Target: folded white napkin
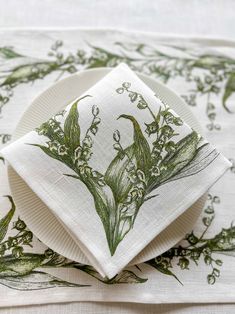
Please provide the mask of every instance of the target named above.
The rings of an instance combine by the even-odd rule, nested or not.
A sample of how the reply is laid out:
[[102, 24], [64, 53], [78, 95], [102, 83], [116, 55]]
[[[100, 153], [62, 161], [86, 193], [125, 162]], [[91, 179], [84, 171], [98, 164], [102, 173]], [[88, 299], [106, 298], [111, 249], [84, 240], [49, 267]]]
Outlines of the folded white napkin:
[[42, 199], [75, 240], [94, 267], [104, 276], [111, 278], [127, 265], [147, 244], [191, 205], [230, 167], [230, 163], [211, 145], [181, 120], [179, 116], [160, 101], [154, 94], [126, 65], [122, 64], [113, 70], [82, 96], [39, 127], [5, 148], [1, 153], [35, 193]]

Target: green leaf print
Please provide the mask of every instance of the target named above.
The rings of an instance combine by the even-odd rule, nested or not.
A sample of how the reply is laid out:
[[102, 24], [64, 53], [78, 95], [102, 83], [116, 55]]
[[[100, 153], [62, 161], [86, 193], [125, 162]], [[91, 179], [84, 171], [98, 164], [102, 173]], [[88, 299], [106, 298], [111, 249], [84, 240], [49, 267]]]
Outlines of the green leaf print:
[[[186, 86], [186, 94], [182, 95], [189, 106], [197, 106], [197, 101], [200, 97], [204, 102], [205, 108], [205, 112], [209, 121], [207, 125], [208, 130], [212, 131], [221, 129], [220, 124], [216, 123], [217, 109], [212, 100], [212, 96], [221, 96], [221, 104], [227, 112], [231, 113], [231, 109], [227, 107], [227, 100], [233, 92], [232, 81], [235, 68], [235, 60], [224, 55], [215, 54], [211, 53], [198, 55], [198, 51], [191, 48], [182, 47], [175, 45], [165, 45], [166, 48], [176, 52], [176, 54], [161, 51], [156, 47], [137, 42], [132, 44], [117, 42], [112, 43], [114, 49], [108, 49], [87, 43], [88, 47], [84, 50], [78, 49], [73, 52], [66, 53], [62, 51], [63, 47], [63, 41], [57, 40], [51, 47], [48, 53], [49, 58], [42, 60], [37, 59], [28, 61], [28, 57], [15, 52], [13, 48], [9, 47], [0, 47], [0, 57], [8, 59], [15, 58], [22, 58], [26, 63], [11, 68], [6, 72], [0, 73], [0, 114], [2, 108], [10, 101], [15, 87], [21, 84], [27, 84], [42, 79], [53, 72], [58, 73], [58, 79], [67, 73], [74, 73], [81, 69], [87, 69], [101, 67], [116, 67], [120, 62], [124, 62], [134, 70], [148, 75], [161, 80], [165, 83], [169, 83], [176, 78], [182, 78]], [[138, 108], [145, 109], [146, 103], [140, 99], [138, 93], [130, 92], [129, 96], [131, 101], [139, 100]], [[179, 56], [178, 51], [184, 51], [187, 55]], [[222, 95], [225, 84], [228, 85]], [[123, 92], [123, 88], [119, 88], [119, 92]]]
[[81, 264], [73, 262], [68, 266], [75, 268], [84, 272], [101, 282], [105, 284], [124, 284], [143, 283], [147, 281], [147, 280], [148, 279], [139, 277], [137, 274], [132, 271], [128, 270], [124, 270], [112, 278], [110, 279], [107, 278], [103, 278], [92, 266], [88, 265]]
[[33, 271], [28, 274], [29, 275], [13, 277], [8, 277], [6, 276], [3, 278], [0, 277], [0, 284], [12, 289], [23, 291], [39, 290], [60, 287], [85, 287], [89, 285], [85, 285], [77, 284], [65, 281], [58, 278], [47, 273], [46, 273], [39, 271]]
[[[71, 261], [66, 258], [59, 255], [50, 249], [45, 250], [44, 254], [22, 252], [20, 255], [13, 253], [20, 243], [27, 245], [32, 238], [28, 239], [27, 233], [29, 232], [24, 222], [19, 217], [13, 224], [13, 228], [19, 232], [18, 235], [9, 237], [1, 243], [9, 248], [13, 247], [12, 254], [9, 255], [0, 250], [1, 255], [0, 260], [0, 284], [12, 289], [21, 290], [35, 290], [59, 287], [86, 287], [86, 284], [77, 284], [65, 281], [48, 274], [47, 270], [51, 268], [64, 268], [68, 270], [72, 268], [83, 272], [104, 284], [135, 284], [144, 283], [149, 279], [140, 277], [134, 270], [137, 269], [141, 272], [142, 264], [131, 268], [131, 270], [126, 269], [111, 279], [101, 277], [99, 273], [90, 265], [86, 265]], [[192, 232], [187, 235], [180, 245], [171, 249], [159, 256], [144, 263], [165, 275], [170, 276], [181, 283], [174, 273], [177, 266], [183, 271], [190, 269], [192, 262], [198, 267], [200, 262], [203, 262], [212, 270], [207, 276], [207, 282], [211, 285], [215, 284], [220, 275], [220, 268], [223, 264], [223, 261], [213, 254], [224, 254], [234, 256], [235, 244], [235, 228], [232, 224], [229, 228], [224, 228], [212, 238], [206, 238], [205, 236], [213, 221], [215, 214], [215, 206], [220, 203], [220, 197], [209, 194], [208, 198], [208, 202], [204, 210], [204, 214], [201, 220], [204, 227], [202, 234], [196, 234]], [[178, 263], [173, 265], [172, 261], [178, 261]]]
[[72, 151], [73, 150], [77, 148], [80, 144], [80, 127], [78, 123], [78, 117], [79, 119], [77, 108], [78, 103], [84, 98], [90, 96], [85, 96], [79, 99], [73, 104], [67, 117], [64, 124], [64, 129], [65, 141], [67, 145], [67, 146], [71, 146]]
[[23, 56], [15, 52], [13, 48], [11, 47], [0, 47], [0, 57], [7, 59], [11, 59], [21, 57]]
[[9, 276], [10, 277], [16, 277], [26, 275], [30, 273], [31, 271], [40, 266], [45, 259], [45, 255], [41, 254], [37, 254], [25, 253], [25, 254], [18, 258], [17, 258], [12, 255], [7, 255], [1, 258], [0, 271], [0, 278], [3, 277]]
[[96, 211], [102, 222], [111, 255], [114, 255], [119, 244], [134, 226], [135, 220], [141, 207], [149, 198], [158, 196], [149, 194], [163, 184], [178, 179], [191, 175], [203, 170], [212, 161], [216, 158], [216, 154], [208, 155], [202, 152], [204, 146], [198, 146], [201, 139], [195, 131], [193, 131], [177, 142], [172, 139], [179, 134], [174, 131], [182, 125], [181, 119], [173, 114], [168, 107], [162, 108], [155, 114], [141, 94], [131, 90], [131, 82], [124, 82], [121, 87], [116, 90], [119, 95], [128, 92], [131, 103], [135, 104], [139, 110], [147, 110], [153, 120], [150, 125], [154, 125], [156, 130], [149, 132], [149, 124], [146, 130], [149, 140], [154, 140], [151, 147], [135, 117], [127, 114], [120, 115], [117, 119], [127, 119], [133, 124], [133, 143], [126, 148], [122, 147], [120, 130], [114, 131], [113, 136], [114, 143], [113, 147], [117, 154], [111, 161], [104, 174], [93, 168], [90, 164], [90, 159], [93, 153], [93, 139], [98, 133], [98, 127], [101, 122], [99, 115], [99, 108], [93, 106], [92, 111], [93, 118], [90, 125], [85, 133], [85, 137], [82, 140], [79, 122], [78, 101], [73, 103], [68, 113], [63, 128], [56, 116], [44, 123], [37, 130], [38, 134], [48, 138], [47, 145], [30, 144], [42, 149], [48, 156], [63, 163], [73, 170], [75, 174], [66, 174], [68, 176], [81, 181], [92, 195]]
[[[163, 52], [158, 49], [158, 43], [154, 46], [139, 43], [113, 42], [110, 49], [89, 44], [84, 50], [78, 49], [68, 52], [62, 41], [58, 40], [53, 44], [44, 61], [34, 60], [17, 52], [17, 47], [0, 47], [0, 63], [11, 61], [15, 57], [25, 61], [23, 65], [17, 65], [0, 72], [0, 113], [4, 119], [4, 106], [17, 97], [15, 91], [17, 86], [27, 84], [31, 86], [35, 81], [40, 80], [53, 73], [59, 74], [56, 79], [79, 70], [104, 66], [113, 67], [124, 61], [134, 70], [161, 80], [167, 85], [178, 79], [184, 83], [185, 89], [183, 97], [189, 106], [199, 107], [204, 110], [209, 123], [205, 125], [209, 131], [220, 130], [218, 111], [220, 104], [228, 113], [232, 113], [232, 103], [230, 99], [234, 92], [234, 82], [235, 60], [224, 55], [198, 54], [198, 49], [160, 44], [166, 48]], [[99, 275], [91, 266], [69, 261], [48, 249], [45, 254], [27, 253], [28, 246], [32, 252], [32, 234], [20, 218], [11, 217], [15, 205], [12, 204], [4, 220], [4, 215], [0, 213], [2, 223], [0, 247], [0, 283], [12, 289], [25, 290], [69, 286], [73, 283], [54, 284], [51, 276], [45, 272], [45, 276], [35, 269], [43, 269], [60, 267], [68, 269], [73, 268], [78, 271], [82, 271], [103, 283], [113, 284], [126, 282], [144, 283], [147, 279], [141, 278], [132, 269], [134, 279], [128, 277], [129, 271], [123, 275], [121, 282], [118, 277], [114, 280], [98, 279]], [[232, 224], [220, 229], [215, 235], [206, 236], [215, 215], [215, 206], [220, 203], [220, 197], [210, 195], [201, 222], [205, 229], [202, 233], [196, 232], [189, 233], [181, 243], [150, 262], [145, 264], [168, 276], [172, 276], [177, 268], [181, 271], [194, 271], [193, 265], [198, 267], [204, 263], [210, 269], [206, 278], [209, 285], [215, 284], [222, 272], [223, 258], [222, 254], [229, 254], [234, 256], [235, 246], [235, 228]], [[134, 160], [133, 145], [122, 149], [120, 138], [116, 141], [121, 134], [116, 132], [115, 140], [116, 157], [110, 162], [111, 174], [109, 183], [106, 174], [102, 175], [99, 171], [92, 169], [95, 176], [102, 186], [106, 181], [107, 186], [114, 186], [116, 180], [120, 185], [111, 188], [115, 204], [124, 202], [134, 183], [127, 179], [137, 177], [136, 161], [131, 164], [129, 159]], [[167, 153], [175, 151], [176, 141], [169, 137], [164, 144], [161, 134], [170, 133], [170, 129], [161, 130], [161, 122], [164, 115], [161, 111], [153, 115], [153, 121], [145, 124], [148, 140], [155, 138], [150, 146], [152, 158], [154, 162], [150, 171], [157, 181], [161, 172], [166, 171], [161, 164]], [[48, 130], [45, 136], [49, 138], [48, 146], [38, 146], [44, 153], [60, 162], [73, 163], [66, 154], [65, 138], [60, 124], [56, 122], [51, 129], [47, 122], [43, 131]], [[209, 152], [208, 145], [199, 143], [195, 155], [192, 160], [174, 175], [165, 180], [162, 184], [195, 174], [209, 165], [219, 153], [215, 150]], [[130, 89], [129, 83], [120, 87], [119, 92], [124, 93], [128, 88], [130, 101], [142, 110], [148, 110], [146, 103], [136, 91]], [[92, 148], [88, 137], [84, 146], [80, 141], [81, 148], [76, 151], [76, 159], [89, 159]], [[1, 144], [7, 143], [11, 139], [11, 134], [6, 134], [4, 129], [0, 135]], [[104, 211], [104, 221], [109, 222], [112, 216]], [[97, 132], [98, 124], [94, 124], [90, 136]], [[89, 172], [91, 168], [87, 163], [83, 170]], [[171, 121], [172, 117], [166, 112], [165, 119]], [[145, 195], [145, 202], [155, 195]], [[185, 52], [185, 56], [178, 56], [181, 50]], [[165, 53], [169, 46], [172, 54]], [[3, 167], [4, 159], [0, 156], [0, 162]], [[175, 125], [181, 124], [180, 120], [175, 120]], [[128, 165], [129, 173], [123, 170]], [[13, 219], [13, 229], [9, 226]], [[139, 177], [143, 179], [143, 175], [140, 171]], [[79, 179], [75, 171], [74, 178]], [[138, 265], [139, 271], [143, 265]], [[215, 99], [221, 100], [218, 104]], [[12, 200], [8, 197], [10, 205]], [[233, 166], [230, 172], [234, 172]]]
[[1, 243], [7, 233], [10, 221], [11, 221], [13, 216], [15, 212], [15, 206], [11, 196], [6, 196], [9, 200], [11, 203], [11, 208], [8, 213], [7, 213], [5, 217], [3, 217], [0, 221], [0, 243]]
[[177, 277], [169, 268], [168, 262], [167, 264], [166, 261], [162, 260], [161, 257], [157, 257], [159, 258], [156, 258], [146, 262], [146, 264], [151, 266], [153, 267], [160, 272], [168, 276], [172, 276], [173, 277], [182, 285], [182, 283]]
[[150, 180], [149, 189], [150, 192], [160, 185], [176, 175], [178, 173], [187, 165], [189, 164], [196, 155], [198, 144], [200, 139], [197, 133], [194, 131], [186, 136], [174, 145], [174, 151], [168, 153], [163, 159], [161, 163], [162, 171], [160, 175], [156, 177], [152, 176]]
[[231, 95], [235, 92], [235, 72], [231, 73], [225, 86], [225, 90], [223, 96], [223, 105], [225, 109], [229, 112], [233, 112], [227, 107], [227, 101]]

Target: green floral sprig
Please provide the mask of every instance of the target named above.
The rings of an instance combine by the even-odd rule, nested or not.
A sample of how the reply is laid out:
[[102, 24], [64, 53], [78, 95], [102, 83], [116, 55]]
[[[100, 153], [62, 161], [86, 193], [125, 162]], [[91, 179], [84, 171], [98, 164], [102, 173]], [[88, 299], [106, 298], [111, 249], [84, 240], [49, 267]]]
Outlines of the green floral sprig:
[[210, 267], [211, 271], [207, 276], [207, 283], [213, 285], [220, 276], [220, 268], [224, 262], [221, 259], [214, 256], [217, 253], [223, 253], [234, 251], [235, 247], [235, 227], [223, 228], [221, 232], [216, 235], [212, 238], [205, 238], [206, 234], [214, 219], [215, 215], [215, 205], [219, 204], [220, 200], [218, 196], [213, 196], [209, 193], [208, 198], [208, 204], [204, 210], [204, 214], [202, 218], [202, 222], [205, 228], [201, 235], [197, 236], [193, 231], [185, 237], [185, 239], [180, 246], [171, 249], [164, 253], [160, 256], [150, 261], [146, 262], [150, 266], [154, 267], [167, 275], [175, 276], [172, 270], [176, 261], [181, 270], [189, 270], [192, 262], [198, 266], [200, 261], [203, 261], [206, 265]]
[[39, 80], [54, 72], [58, 72], [57, 80], [61, 78], [66, 72], [71, 74], [77, 72], [78, 68], [84, 65], [86, 62], [84, 58], [86, 52], [79, 50], [74, 54], [70, 53], [66, 55], [61, 51], [63, 44], [62, 40], [57, 40], [51, 47], [48, 53], [49, 59], [45, 59], [44, 61], [35, 60], [35, 62], [28, 63], [26, 56], [19, 55], [12, 50], [11, 57], [10, 54], [5, 55], [6, 58], [19, 58], [25, 58], [25, 63], [21, 65], [17, 66], [13, 68], [7, 73], [2, 73], [5, 75], [1, 75], [0, 88], [0, 113], [2, 112], [2, 108], [8, 103], [13, 96], [15, 87], [21, 84], [25, 84]]
[[[205, 97], [205, 102], [206, 112], [209, 122], [207, 126], [208, 130], [220, 130], [221, 126], [216, 121], [216, 107], [213, 101], [213, 96], [223, 95], [221, 102], [225, 110], [230, 113], [233, 111], [228, 107], [227, 102], [235, 90], [234, 86], [235, 78], [235, 60], [222, 55], [195, 55], [194, 50], [187, 50], [177, 46], [171, 46], [174, 50], [187, 52], [188, 57], [180, 57], [165, 53], [153, 47], [143, 44], [138, 43], [130, 45], [125, 43], [113, 43], [120, 48], [118, 53], [114, 53], [106, 49], [88, 44], [88, 49], [83, 50], [79, 49], [72, 53], [66, 53], [62, 52], [63, 44], [62, 40], [57, 40], [51, 47], [48, 53], [49, 58], [44, 61], [35, 60], [34, 63], [27, 64], [27, 57], [21, 55], [15, 52], [12, 48], [6, 47], [0, 48], [3, 51], [10, 51], [2, 54], [4, 58], [25, 58], [25, 64], [17, 66], [1, 76], [2, 80], [0, 83], [0, 114], [4, 105], [8, 103], [13, 95], [14, 88], [20, 84], [26, 84], [41, 79], [54, 72], [58, 73], [58, 79], [67, 73], [74, 73], [80, 69], [102, 67], [113, 67], [117, 65], [121, 62], [125, 62], [135, 71], [141, 72], [154, 77], [160, 78], [166, 83], [177, 77], [182, 77], [189, 86], [188, 94], [182, 95], [190, 106], [196, 106], [198, 97]], [[132, 53], [135, 53], [135, 58], [132, 57]], [[196, 86], [192, 89], [191, 84]], [[199, 70], [202, 74], [198, 74]]]
[[[66, 258], [59, 255], [49, 248], [42, 254], [24, 252], [16, 247], [12, 247], [11, 255], [7, 255], [9, 250], [4, 252], [0, 259], [0, 284], [2, 283], [10, 288], [20, 290], [45, 289], [55, 287], [67, 287], [74, 286], [78, 287], [85, 286], [71, 283], [52, 276], [45, 272], [38, 272], [37, 268], [43, 269], [60, 267], [69, 269], [73, 268], [83, 272], [97, 280], [105, 284], [136, 284], [145, 282], [149, 279], [140, 277], [133, 268], [130, 270], [125, 270], [112, 279], [102, 278], [94, 268], [90, 266], [71, 261]], [[219, 204], [220, 200], [218, 196], [208, 195], [208, 203], [204, 210], [204, 215], [202, 218], [202, 222], [205, 228], [201, 235], [197, 236], [195, 232], [191, 232], [180, 245], [169, 250], [160, 256], [146, 262], [145, 264], [155, 269], [164, 275], [171, 276], [181, 283], [174, 273], [177, 265], [182, 271], [189, 270], [192, 262], [198, 267], [202, 261], [211, 268], [211, 272], [207, 276], [207, 283], [213, 285], [220, 276], [220, 268], [223, 264], [222, 259], [215, 257], [215, 253], [223, 253], [234, 252], [235, 248], [235, 228], [232, 226], [228, 228], [224, 228], [212, 238], [205, 237], [207, 231], [211, 225], [215, 212], [215, 206]], [[4, 243], [6, 239], [13, 238], [6, 235], [15, 212], [14, 202], [10, 196], [7, 197], [12, 205], [10, 210], [5, 217], [0, 220], [0, 236]], [[17, 230], [19, 233], [25, 230], [28, 230], [24, 222], [19, 217], [13, 224], [13, 230]], [[135, 267], [141, 272], [142, 264]], [[26, 242], [25, 249], [28, 245]], [[33, 281], [30, 280], [32, 275]], [[33, 242], [29, 243], [33, 246]], [[25, 278], [23, 282], [21, 278]], [[15, 279], [12, 282], [11, 278]], [[16, 242], [11, 240], [12, 243]]]
[[213, 68], [212, 68], [210, 72], [211, 73], [205, 74], [201, 77], [199, 76], [194, 76], [192, 75], [189, 80], [195, 82], [195, 89], [191, 90], [192, 94], [190, 94], [190, 98], [184, 97], [184, 98], [189, 105], [194, 105], [196, 102], [196, 98], [200, 96], [206, 96], [206, 110], [207, 116], [210, 122], [206, 127], [210, 130], [220, 130], [220, 125], [215, 123], [216, 114], [215, 105], [211, 100], [211, 96], [214, 95], [218, 95], [220, 92], [223, 86], [223, 80], [227, 78], [227, 74], [221, 70], [219, 71]]
[[[216, 118], [216, 107], [212, 100], [212, 96], [217, 97], [220, 93], [221, 99], [221, 104], [227, 112], [232, 113], [231, 109], [227, 105], [227, 101], [235, 91], [234, 85], [235, 81], [235, 60], [226, 56], [209, 54], [195, 55], [194, 51], [177, 46], [169, 46], [177, 51], [186, 51], [188, 55], [186, 58], [164, 53], [153, 47], [143, 44], [132, 44], [116, 43], [121, 47], [122, 51], [128, 51], [130, 55], [134, 53], [140, 56], [131, 62], [130, 67], [134, 66], [134, 70], [162, 79], [164, 83], [170, 83], [170, 81], [177, 77], [182, 77], [189, 86], [188, 94], [182, 96], [190, 106], [196, 106], [198, 97], [204, 97], [205, 101], [206, 113], [209, 120], [207, 127], [209, 131], [220, 130], [221, 126], [215, 122]], [[196, 85], [192, 90], [191, 84]], [[198, 75], [201, 71], [202, 75]]]
[[6, 239], [6, 236], [10, 222], [15, 212], [15, 206], [13, 200], [11, 196], [7, 196], [12, 206], [9, 212], [0, 221], [0, 257], [2, 257], [10, 253], [17, 258], [23, 255], [25, 245], [26, 246], [32, 246], [33, 235], [31, 231], [27, 229], [26, 224], [18, 217], [17, 222], [16, 220], [13, 224], [13, 228], [18, 232], [13, 236], [8, 236]]

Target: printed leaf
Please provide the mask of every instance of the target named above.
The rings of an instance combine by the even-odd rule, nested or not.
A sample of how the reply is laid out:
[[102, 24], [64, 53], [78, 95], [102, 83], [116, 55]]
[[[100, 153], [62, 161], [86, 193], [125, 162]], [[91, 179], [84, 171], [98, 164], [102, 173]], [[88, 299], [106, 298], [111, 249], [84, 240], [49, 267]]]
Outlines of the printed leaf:
[[64, 125], [64, 131], [65, 141], [67, 145], [68, 146], [73, 150], [75, 150], [80, 144], [80, 127], [78, 122], [79, 114], [77, 108], [78, 103], [83, 99], [88, 97], [92, 97], [89, 95], [85, 95], [77, 100], [72, 106], [66, 119]]
[[41, 266], [46, 256], [42, 254], [24, 253], [23, 257], [17, 258], [12, 255], [8, 255], [1, 258], [0, 269], [0, 278], [6, 277], [15, 277], [29, 274], [29, 273], [37, 267]]
[[94, 204], [97, 212], [103, 224], [110, 249], [111, 254], [114, 254], [115, 250], [114, 231], [116, 220], [116, 203], [114, 198], [113, 193], [109, 186], [105, 184], [101, 186], [98, 181], [92, 177], [84, 175], [77, 176], [71, 175], [67, 175], [75, 178], [81, 180], [85, 184], [92, 195], [94, 200]]
[[35, 80], [36, 79], [41, 76], [44, 76], [49, 73], [55, 69], [57, 65], [53, 63], [49, 62], [45, 62], [43, 63], [39, 63], [17, 66], [12, 72], [3, 82], [0, 86], [11, 85], [22, 83]]
[[217, 234], [216, 235], [213, 239], [210, 240], [210, 245], [213, 249], [215, 251], [219, 253], [231, 252], [235, 250], [235, 228], [232, 224], [231, 227], [226, 229], [227, 228], [223, 228], [221, 232]]
[[7, 195], [9, 196], [6, 196], [9, 200], [11, 204], [11, 208], [8, 213], [7, 213], [5, 217], [3, 217], [0, 221], [0, 244], [4, 238], [6, 234], [11, 220], [15, 212], [15, 205], [11, 196]]
[[65, 121], [64, 126], [64, 132], [66, 144], [69, 146], [70, 144], [71, 149], [74, 150], [80, 145], [80, 127], [78, 121], [79, 116], [77, 108], [78, 102], [88, 96], [86, 96], [77, 100], [71, 107], [68, 115]]
[[164, 159], [162, 164], [166, 165], [169, 163], [175, 165], [187, 162], [192, 159], [197, 149], [197, 147], [199, 140], [198, 134], [194, 131], [182, 139], [178, 142], [177, 142], [175, 146], [176, 148], [174, 152], [168, 153]]
[[206, 54], [201, 56], [193, 63], [194, 67], [203, 68], [201, 69], [206, 69], [210, 70], [211, 68], [215, 68], [219, 69], [224, 68], [224, 63], [229, 63], [234, 60], [227, 58], [225, 59], [223, 56]]
[[142, 278], [138, 276], [133, 272], [128, 270], [123, 270], [121, 273], [110, 279], [106, 278], [103, 278], [92, 266], [76, 263], [73, 267], [78, 269], [84, 272], [102, 282], [106, 284], [111, 284], [136, 283], [142, 283], [147, 281], [149, 279]]
[[130, 190], [132, 186], [132, 184], [128, 177], [127, 167], [131, 160], [135, 166], [137, 163], [135, 156], [135, 148], [133, 143], [132, 145], [125, 149], [125, 155], [124, 157], [122, 152], [118, 153], [117, 155], [110, 164], [105, 174], [105, 182], [111, 187], [115, 197], [116, 202], [122, 202], [126, 199], [127, 195]]
[[84, 287], [88, 285], [82, 285], [69, 282], [60, 279], [56, 277], [46, 273], [37, 271], [34, 271], [27, 275], [15, 277], [7, 277], [1, 278], [0, 276], [0, 284], [4, 285], [10, 288], [23, 291], [34, 290], [39, 290], [51, 288], [62, 287]]
[[109, 244], [111, 255], [113, 255], [115, 251], [116, 247], [115, 246], [114, 232], [116, 221], [116, 205], [114, 197], [112, 191], [109, 186], [100, 187], [98, 183], [92, 182], [90, 190], [94, 199], [95, 207], [98, 214], [101, 219], [105, 229], [107, 240]]
[[132, 163], [136, 169], [138, 169], [142, 171], [147, 178], [149, 171], [151, 163], [151, 154], [149, 145], [143, 134], [139, 125], [135, 118], [131, 116], [126, 115], [122, 115], [118, 118], [123, 118], [131, 120], [133, 124], [134, 129], [134, 133], [133, 137], [134, 141], [132, 145], [128, 147], [124, 151], [120, 151], [111, 163], [108, 168], [105, 174], [105, 181], [111, 188], [113, 192], [117, 206], [117, 215], [116, 224], [117, 226], [115, 232], [116, 235], [114, 239], [115, 241], [114, 248], [115, 250], [118, 244], [130, 230], [133, 226], [135, 218], [141, 205], [141, 200], [132, 202], [131, 208], [126, 212], [122, 212], [122, 206], [117, 205], [120, 204], [125, 203], [127, 196], [133, 185], [129, 177], [129, 173], [126, 168]]
[[233, 73], [235, 72], [231, 73], [225, 86], [225, 90], [223, 95], [223, 99], [222, 100], [223, 106], [227, 111], [231, 113], [232, 111], [228, 108], [226, 103], [229, 98], [235, 91], [235, 73]]
[[10, 47], [3, 47], [1, 48], [0, 49], [0, 57], [7, 58], [5, 59], [10, 59], [20, 57], [21, 57], [23, 56], [17, 53]]
[[[74, 268], [75, 268], [84, 272], [100, 281], [103, 281], [104, 278], [95, 270], [92, 266], [78, 263], [73, 262], [68, 266]], [[69, 265], [65, 266], [66, 267]]]
[[133, 144], [134, 149], [134, 153], [137, 163], [137, 168], [143, 171], [147, 177], [151, 163], [151, 153], [149, 145], [143, 134], [141, 129], [136, 119], [132, 116], [123, 114], [118, 118], [122, 118], [130, 120], [132, 122], [134, 130], [134, 146]]
[[109, 280], [108, 280], [104, 283], [111, 284], [130, 284], [143, 283], [147, 281], [149, 279], [143, 278], [142, 278], [138, 276], [132, 271], [127, 270], [123, 270], [122, 272], [117, 275], [113, 278]]
[[112, 65], [113, 67], [118, 60], [119, 62], [125, 58], [119, 55], [109, 52], [105, 49], [91, 45], [89, 45], [96, 53], [90, 59], [90, 61], [88, 65], [87, 64], [87, 69], [99, 67], [107, 67], [108, 65], [111, 66], [112, 60], [114, 61]]
[[157, 263], [154, 259], [146, 262], [145, 263], [153, 267], [159, 271], [160, 272], [166, 275], [172, 276], [173, 277], [182, 285], [183, 285], [182, 283], [173, 272], [170, 271], [169, 268], [164, 267], [164, 265], [160, 263]]
[[161, 184], [169, 179], [175, 175], [188, 164], [189, 164], [195, 156], [197, 152], [197, 148], [199, 140], [198, 134], [194, 131], [179, 141], [175, 146], [176, 149], [172, 152], [167, 154], [163, 160], [160, 166], [165, 170], [162, 170], [160, 175], [156, 177], [152, 177], [149, 184], [148, 191], [149, 192], [157, 188]]
[[195, 174], [203, 170], [204, 169], [212, 162], [217, 158], [219, 154], [216, 149], [215, 149], [211, 151], [210, 144], [208, 143], [198, 148], [195, 156], [188, 165], [187, 165], [180, 171], [174, 176], [168, 180], [163, 183], [165, 183], [183, 178], [184, 177], [190, 176]]
[[131, 160], [136, 167], [144, 172], [145, 176], [148, 176], [150, 165], [151, 167], [151, 154], [149, 145], [143, 134], [139, 125], [135, 118], [131, 116], [126, 115], [122, 115], [118, 118], [123, 118], [131, 120], [133, 124], [134, 130], [134, 137], [133, 135], [134, 143], [123, 151], [126, 153], [124, 157], [122, 151], [116, 156], [110, 164], [106, 172], [105, 176], [105, 180], [112, 189], [115, 195], [115, 199], [119, 202], [123, 201], [126, 197], [132, 185], [128, 177], [127, 166]]

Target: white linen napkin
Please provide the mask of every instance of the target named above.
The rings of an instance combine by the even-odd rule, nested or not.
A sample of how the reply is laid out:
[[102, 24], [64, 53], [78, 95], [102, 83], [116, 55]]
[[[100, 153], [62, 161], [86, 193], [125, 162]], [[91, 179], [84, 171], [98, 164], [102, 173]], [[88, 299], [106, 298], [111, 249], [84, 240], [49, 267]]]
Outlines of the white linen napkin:
[[10, 164], [60, 221], [75, 240], [94, 267], [104, 276], [111, 278], [119, 272], [155, 237], [199, 198], [230, 166], [230, 162], [219, 153], [216, 149], [193, 130], [173, 111], [161, 102], [157, 97], [124, 63], [113, 70], [83, 95], [38, 128], [3, 149], [1, 153]]

